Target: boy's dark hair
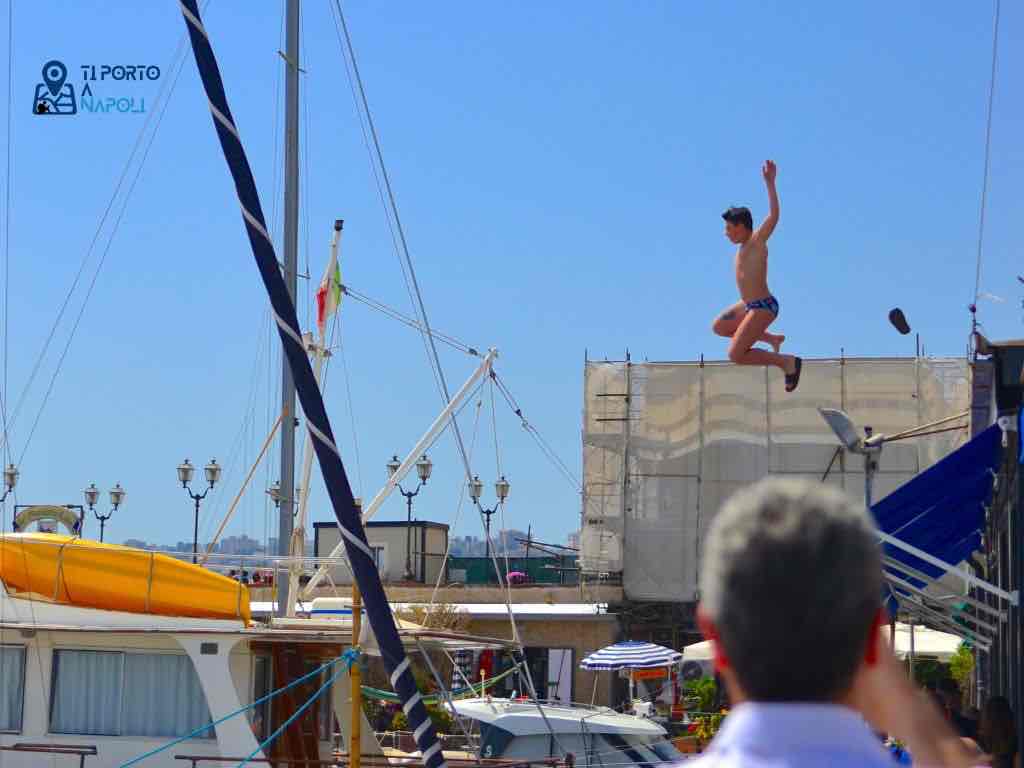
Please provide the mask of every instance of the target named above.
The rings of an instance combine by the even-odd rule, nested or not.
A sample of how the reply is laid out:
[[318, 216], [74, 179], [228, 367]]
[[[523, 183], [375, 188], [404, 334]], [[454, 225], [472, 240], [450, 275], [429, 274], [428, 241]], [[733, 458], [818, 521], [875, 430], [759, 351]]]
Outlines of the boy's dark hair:
[[749, 230], [753, 230], [753, 221], [751, 211], [746, 207], [736, 207], [734, 206], [729, 208], [722, 214], [722, 218], [726, 221], [735, 224], [742, 224]]

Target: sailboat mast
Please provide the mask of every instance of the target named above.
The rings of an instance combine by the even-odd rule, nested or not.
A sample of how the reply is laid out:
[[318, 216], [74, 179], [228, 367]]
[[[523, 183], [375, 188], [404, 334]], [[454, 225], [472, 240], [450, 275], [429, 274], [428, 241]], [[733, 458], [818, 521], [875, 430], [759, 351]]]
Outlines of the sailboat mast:
[[[294, 303], [297, 291], [299, 179], [299, 28], [300, 0], [286, 0], [285, 99], [284, 234], [283, 248], [285, 285]], [[282, 389], [281, 460], [280, 483], [282, 498], [279, 509], [278, 554], [288, 556], [292, 534], [295, 487], [295, 427], [297, 423], [295, 405], [295, 385], [288, 360], [282, 355]], [[287, 614], [288, 576], [279, 570], [276, 578], [277, 614], [282, 617]]]

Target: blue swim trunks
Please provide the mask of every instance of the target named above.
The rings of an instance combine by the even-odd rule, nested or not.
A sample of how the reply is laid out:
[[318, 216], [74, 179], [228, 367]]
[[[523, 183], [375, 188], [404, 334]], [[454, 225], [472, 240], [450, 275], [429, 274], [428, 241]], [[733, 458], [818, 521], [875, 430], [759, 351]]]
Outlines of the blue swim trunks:
[[774, 296], [770, 295], [769, 296], [746, 303], [746, 308], [748, 311], [755, 310], [766, 310], [777, 316], [780, 308], [777, 300]]

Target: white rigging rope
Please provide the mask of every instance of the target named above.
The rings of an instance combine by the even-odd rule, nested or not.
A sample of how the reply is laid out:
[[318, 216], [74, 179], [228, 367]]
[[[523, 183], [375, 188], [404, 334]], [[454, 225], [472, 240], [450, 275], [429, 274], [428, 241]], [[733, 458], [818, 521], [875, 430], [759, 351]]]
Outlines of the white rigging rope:
[[[153, 144], [185, 60], [187, 36], [182, 34], [168, 70], [174, 75], [162, 83], [156, 97], [154, 109], [147, 115], [98, 225], [41, 351], [7, 425], [7, 429], [12, 429], [56, 332], [89, 262], [134, 161], [145, 140], [145, 147], [135, 169], [135, 173], [122, 198], [120, 208], [113, 222], [104, 248], [96, 265], [84, 298], [71, 329], [18, 460], [19, 464], [23, 461], [44, 411], [94, 289], [98, 278], [117, 233], [120, 224]], [[9, 445], [9, 432], [5, 429], [4, 442]], [[204, 9], [210, 4], [207, 0]], [[152, 123], [152, 129], [146, 137]]]
[[520, 420], [523, 428], [535, 441], [542, 452], [578, 492], [582, 492], [582, 484], [580, 480], [557, 454], [553, 448], [530, 421], [526, 419], [518, 403], [506, 385], [496, 372], [492, 372], [492, 376], [497, 386], [511, 409]]
[[6, 437], [8, 433], [8, 419], [9, 345], [10, 241], [12, 166], [11, 160], [13, 139], [12, 132], [13, 94], [12, 88], [14, 63], [13, 58], [13, 0], [8, 1], [8, 69], [7, 92], [6, 153], [4, 216], [4, 284], [3, 307], [3, 379], [0, 394], [0, 408], [4, 438], [2, 456], [4, 465], [10, 460], [10, 446]]
[[[351, 48], [346, 49], [345, 37], [340, 16], [340, 3], [331, 3], [330, 6], [354, 105], [371, 169], [391, 239], [395, 255], [399, 262], [400, 269], [410, 301], [415, 307], [415, 297], [405, 263], [401, 256], [401, 244], [392, 211], [389, 207], [384, 184], [381, 177], [383, 170], [378, 163], [378, 157], [375, 157], [366, 117], [364, 115], [354, 73], [354, 59], [351, 65], [348, 57], [354, 53]], [[431, 364], [431, 372], [439, 392], [443, 392], [436, 369]], [[429, 362], [430, 351], [425, 338], [421, 334], [421, 340]]]
[[261, 321], [257, 324], [256, 349], [250, 376], [249, 389], [242, 415], [242, 420], [231, 446], [226, 460], [222, 465], [222, 479], [213, 491], [207, 505], [209, 512], [203, 518], [201, 524], [201, 533], [206, 540], [226, 500], [224, 489], [231, 486], [231, 479], [240, 457], [246, 466], [250, 465], [243, 452], [248, 450], [254, 441], [251, 437], [256, 425], [259, 396], [262, 382], [263, 348], [264, 325], [270, 320], [270, 308], [263, 309]]
[[[424, 345], [428, 347], [428, 360], [440, 389], [444, 404], [448, 405], [451, 399], [450, 392], [437, 350], [419, 283], [415, 271], [391, 182], [383, 156], [380, 140], [368, 101], [351, 38], [340, 1], [335, 0], [338, 21], [345, 40], [343, 48], [347, 50], [352, 74], [366, 120], [387, 198], [389, 209], [393, 218], [400, 246], [400, 260], [413, 300], [413, 304], [423, 328]], [[467, 482], [472, 479], [468, 455], [457, 421], [452, 419], [450, 423], [464, 468]]]
[[977, 248], [975, 281], [972, 308], [972, 314], [976, 314], [976, 308], [980, 293], [982, 262], [982, 257], [990, 164], [991, 131], [998, 56], [998, 39], [1001, 4], [1001, 0], [994, 0], [994, 11], [990, 80], [987, 105], [984, 156], [983, 176], [981, 194]]
[[353, 445], [356, 464], [356, 475], [358, 495], [363, 497], [363, 477], [356, 419], [351, 389], [350, 377], [344, 342], [339, 336], [338, 349], [341, 361], [346, 391], [347, 408], [349, 415], [351, 433], [353, 438]]
[[432, 328], [428, 332], [418, 320], [409, 317], [398, 310], [384, 303], [365, 295], [346, 284], [342, 284], [341, 289], [344, 294], [372, 309], [377, 311], [422, 333], [429, 333], [435, 338], [462, 352], [475, 357], [482, 358], [483, 356], [476, 348], [449, 335]]
[[[450, 557], [452, 541], [449, 536], [444, 555], [428, 606], [428, 617], [432, 610], [445, 572], [445, 567]], [[471, 460], [474, 453], [482, 407], [482, 399], [479, 395], [483, 385], [482, 380], [473, 395], [476, 399], [476, 412], [470, 440], [469, 451]], [[459, 484], [460, 490], [458, 503], [452, 529], [457, 530], [462, 516], [467, 489], [467, 484], [460, 480]]]

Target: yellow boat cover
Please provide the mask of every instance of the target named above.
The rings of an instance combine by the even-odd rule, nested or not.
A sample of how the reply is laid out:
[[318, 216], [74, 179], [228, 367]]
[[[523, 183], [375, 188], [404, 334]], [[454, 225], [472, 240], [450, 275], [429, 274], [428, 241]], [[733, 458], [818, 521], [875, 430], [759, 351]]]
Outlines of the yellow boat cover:
[[218, 619], [242, 619], [248, 624], [251, 618], [248, 590], [239, 582], [196, 565], [158, 553], [61, 535], [42, 533], [0, 534], [0, 576], [9, 593], [33, 592], [33, 598], [81, 607], [158, 615]]

